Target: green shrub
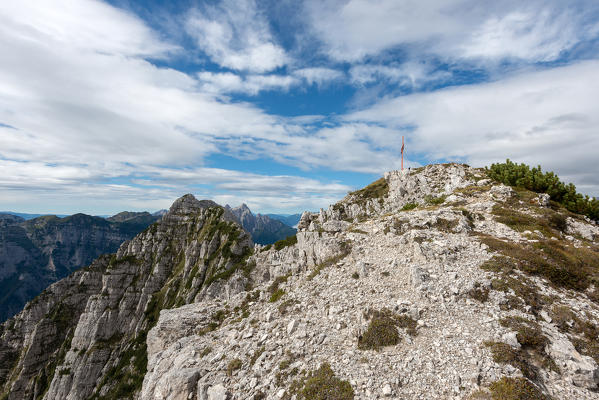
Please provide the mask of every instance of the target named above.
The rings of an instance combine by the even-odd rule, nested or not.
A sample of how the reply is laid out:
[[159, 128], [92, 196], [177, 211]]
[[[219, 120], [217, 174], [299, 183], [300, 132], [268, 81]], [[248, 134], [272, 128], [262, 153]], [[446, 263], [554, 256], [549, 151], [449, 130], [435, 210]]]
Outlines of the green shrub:
[[266, 245], [265, 247], [263, 247], [261, 251], [264, 252], [270, 250], [272, 248], [272, 244], [270, 244]]
[[212, 347], [208, 346], [201, 351], [200, 356], [200, 357], [204, 357], [212, 352]]
[[290, 394], [296, 394], [297, 400], [350, 400], [354, 399], [354, 392], [349, 382], [340, 379], [336, 377], [333, 371], [328, 363], [323, 363], [318, 370], [310, 372], [307, 376], [298, 381], [293, 382], [290, 388]]
[[572, 183], [568, 184], [563, 183], [555, 173], [549, 172], [543, 173], [539, 165], [535, 168], [531, 168], [523, 163], [519, 165], [507, 159], [505, 163], [501, 163], [493, 164], [486, 169], [489, 177], [503, 183], [511, 186], [523, 188], [539, 193], [545, 193], [549, 194], [552, 200], [562, 205], [569, 211], [580, 214], [585, 215], [594, 220], [599, 220], [599, 200], [576, 192], [576, 187]]
[[293, 236], [289, 236], [274, 243], [274, 247], [277, 251], [289, 246], [295, 245], [297, 242], [297, 237], [298, 236], [294, 235]]
[[285, 293], [286, 292], [282, 289], [277, 289], [276, 291], [272, 293], [269, 299], [269, 302], [273, 303], [279, 300]]
[[404, 328], [410, 335], [415, 336], [417, 323], [414, 319], [406, 315], [398, 315], [386, 309], [378, 311], [369, 310], [366, 314], [366, 318], [371, 318], [368, 328], [358, 339], [358, 348], [363, 350], [370, 349], [378, 350], [382, 347], [395, 345], [399, 343], [400, 337], [398, 332], [398, 328]]
[[417, 203], [407, 203], [402, 207], [401, 211], [409, 211], [414, 209], [419, 206], [418, 205]]
[[480, 283], [476, 282], [473, 288], [468, 291], [468, 295], [472, 298], [482, 303], [486, 302], [488, 299], [489, 293], [489, 289], [486, 287], [482, 287]]
[[[592, 282], [599, 281], [599, 251], [595, 248], [577, 248], [567, 241], [557, 240], [541, 240], [537, 242], [524, 244], [500, 240], [487, 235], [479, 235], [480, 240], [487, 245], [491, 250], [499, 252], [509, 258], [501, 259], [495, 259], [494, 263], [498, 262], [504, 265], [511, 264], [511, 268], [515, 268], [532, 275], [536, 275], [545, 278], [558, 287], [580, 291], [586, 290]], [[490, 268], [485, 263], [483, 267]]]
[[376, 317], [371, 320], [367, 329], [358, 342], [358, 348], [363, 350], [368, 349], [373, 349], [377, 350], [382, 347], [395, 345], [399, 343], [400, 337], [394, 320], [383, 316], [384, 317]]
[[273, 303], [279, 300], [285, 293], [285, 291], [278, 286], [281, 284], [287, 282], [288, 278], [289, 278], [290, 274], [289, 274], [282, 276], [278, 276], [269, 287], [268, 290], [271, 295], [270, 294], [269, 302], [273, 302]]
[[235, 371], [240, 369], [242, 365], [242, 361], [240, 359], [236, 358], [232, 360], [231, 360], [228, 365], [227, 368], [227, 374], [228, 376], [232, 376]]
[[356, 272], [355, 272], [350, 276], [354, 279], [359, 279], [359, 274]]
[[427, 195], [426, 197], [425, 195], [425, 202], [430, 205], [439, 205], [445, 202], [445, 200], [447, 196], [443, 195], [439, 196], [440, 197], [435, 197], [431, 195]]
[[502, 377], [501, 379], [491, 384], [489, 389], [490, 389], [493, 400], [550, 400], [547, 396], [543, 395], [541, 391], [529, 381], [524, 378], [512, 378]]
[[368, 200], [373, 199], [379, 199], [379, 202], [381, 202], [383, 198], [388, 196], [389, 188], [387, 181], [383, 178], [381, 178], [376, 181], [370, 184], [362, 189], [350, 193], [351, 196], [353, 196], [357, 204], [364, 205]]

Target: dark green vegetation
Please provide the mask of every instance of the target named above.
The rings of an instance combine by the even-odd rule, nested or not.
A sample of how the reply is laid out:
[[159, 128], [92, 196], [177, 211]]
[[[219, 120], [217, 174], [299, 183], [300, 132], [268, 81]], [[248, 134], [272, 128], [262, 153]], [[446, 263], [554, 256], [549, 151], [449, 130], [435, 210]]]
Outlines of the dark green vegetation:
[[490, 384], [491, 400], [549, 400], [549, 398], [543, 394], [538, 388], [525, 378], [511, 378], [503, 377], [499, 380]]
[[599, 327], [595, 322], [594, 318], [590, 317], [586, 321], [566, 306], [556, 305], [551, 310], [550, 314], [558, 328], [562, 332], [568, 335], [578, 352], [591, 357], [599, 364]]
[[489, 292], [489, 288], [485, 287], [484, 287], [478, 282], [476, 282], [473, 287], [468, 291], [468, 295], [472, 298], [482, 303], [486, 302], [488, 300]]
[[402, 207], [401, 211], [409, 211], [414, 209], [419, 206], [418, 205], [417, 203], [407, 203]]
[[558, 240], [542, 240], [530, 243], [515, 243], [481, 235], [480, 240], [492, 250], [504, 254], [504, 258], [495, 258], [481, 266], [488, 270], [499, 270], [509, 275], [515, 268], [529, 274], [539, 276], [546, 279], [556, 287], [580, 291], [584, 291], [592, 284], [599, 283], [599, 250], [595, 247], [589, 249], [584, 247], [578, 248], [567, 242]]
[[349, 194], [353, 199], [355, 203], [363, 206], [370, 200], [377, 199], [381, 204], [384, 198], [388, 196], [389, 191], [389, 187], [387, 181], [383, 178], [381, 178], [363, 188], [359, 190], [349, 193]]
[[[346, 214], [345, 208], [347, 204], [356, 204], [363, 208], [371, 201], [376, 201], [381, 205], [384, 203], [384, 198], [388, 196], [389, 188], [387, 181], [383, 178], [381, 178], [363, 188], [353, 192], [349, 192], [346, 200], [337, 203], [332, 206], [333, 210], [338, 213], [340, 219], [350, 222], [354, 220]], [[365, 217], [363, 215], [358, 217], [358, 221]], [[372, 209], [372, 204], [370, 204], [370, 208]]]
[[545, 347], [549, 340], [544, 336], [540, 327], [536, 322], [517, 317], [509, 317], [501, 320], [501, 325], [510, 329], [516, 332], [516, 337], [521, 346], [521, 349], [516, 349], [504, 343], [496, 342], [487, 342], [486, 344], [492, 352], [494, 361], [503, 364], [509, 364], [521, 371], [524, 376], [532, 381], [536, 382], [540, 380], [539, 369], [551, 369], [559, 372], [558, 368], [551, 358], [545, 353]]
[[487, 170], [487, 174], [493, 179], [508, 185], [522, 188], [539, 193], [546, 193], [550, 195], [552, 200], [562, 205], [568, 210], [575, 213], [585, 215], [594, 220], [599, 220], [599, 199], [593, 198], [577, 193], [575, 185], [563, 183], [553, 172], [542, 172], [541, 167], [531, 168], [528, 165], [512, 163], [509, 159], [504, 163], [492, 164]]
[[[599, 286], [599, 246], [589, 242], [578, 248], [571, 242], [562, 238], [566, 226], [565, 213], [569, 212], [554, 203], [554, 207], [546, 208], [532, 205], [531, 200], [535, 198], [535, 194], [527, 190], [517, 190], [513, 197], [505, 202], [494, 206], [493, 211], [496, 220], [520, 232], [529, 231], [528, 237], [536, 240], [528, 242], [516, 242], [499, 239], [479, 233], [480, 240], [500, 255], [484, 263], [481, 268], [501, 274], [501, 280], [508, 286], [521, 293], [521, 297], [535, 309], [543, 304], [540, 297], [530, 293], [534, 285], [523, 285], [529, 288], [527, 295], [524, 288], [514, 289], [514, 286], [522, 286], [514, 280], [522, 280], [514, 271], [519, 271], [546, 279], [555, 287], [585, 292], [592, 285]], [[594, 299], [590, 292], [588, 296]]]
[[274, 243], [274, 247], [277, 251], [289, 246], [295, 245], [297, 242], [297, 237], [298, 236], [294, 235], [293, 236], [289, 236]]
[[358, 348], [364, 350], [372, 349], [377, 350], [382, 347], [395, 345], [399, 343], [400, 339], [398, 328], [405, 329], [407, 333], [413, 336], [417, 334], [416, 330], [417, 322], [408, 316], [401, 314], [396, 314], [386, 309], [379, 310], [381, 311], [369, 310], [365, 315], [366, 319], [370, 319], [369, 325], [366, 331], [358, 338]]
[[425, 202], [430, 205], [439, 205], [444, 203], [446, 198], [446, 196], [444, 195], [438, 197], [430, 196], [432, 195], [427, 195], [425, 198]]
[[277, 277], [270, 286], [269, 285], [268, 291], [270, 294], [269, 302], [273, 302], [273, 303], [279, 300], [285, 293], [285, 291], [279, 287], [281, 284], [286, 283], [288, 278], [289, 278], [290, 274], [285, 275]]
[[312, 371], [300, 379], [293, 382], [290, 387], [286, 398], [290, 398], [294, 394], [298, 400], [350, 400], [354, 398], [354, 392], [349, 382], [340, 379], [336, 377], [333, 371], [328, 363], [323, 363], [318, 370]]

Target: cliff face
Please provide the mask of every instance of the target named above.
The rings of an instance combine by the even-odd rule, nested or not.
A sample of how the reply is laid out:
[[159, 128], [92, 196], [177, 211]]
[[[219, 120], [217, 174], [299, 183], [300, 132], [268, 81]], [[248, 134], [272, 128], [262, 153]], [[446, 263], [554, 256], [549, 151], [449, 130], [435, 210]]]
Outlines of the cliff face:
[[57, 399], [109, 398], [128, 398], [140, 389], [146, 369], [146, 333], [157, 321], [161, 309], [175, 307], [217, 295], [224, 296], [243, 290], [247, 280], [242, 274], [225, 288], [222, 281], [238, 270], [249, 270], [246, 260], [253, 246], [250, 238], [221, 207], [212, 202], [198, 201], [189, 195], [178, 200], [163, 218], [130, 241], [122, 244], [116, 254], [100, 258], [90, 266], [51, 286], [33, 301], [19, 314], [2, 325], [0, 352], [2, 392], [10, 399], [36, 398]]
[[284, 239], [295, 234], [297, 230], [280, 221], [265, 215], [260, 214], [254, 215], [246, 204], [242, 204], [241, 206], [233, 208], [226, 206], [237, 218], [244, 229], [250, 233], [254, 242], [259, 244], [266, 245], [274, 243], [279, 240]]
[[77, 269], [89, 264], [102, 254], [114, 252], [123, 241], [128, 240], [159, 218], [146, 213], [131, 213], [126, 215], [120, 214], [107, 220], [82, 214], [76, 214], [70, 217], [60, 218], [53, 216], [44, 216], [26, 221], [20, 218], [6, 215], [0, 217], [0, 321], [4, 321], [22, 309], [25, 304], [52, 283], [65, 277]]
[[482, 170], [451, 164], [386, 174], [384, 178], [317, 213], [303, 213], [296, 239], [251, 253], [250, 236], [235, 223], [236, 217], [211, 202], [200, 202], [187, 195], [176, 202], [163, 219], [121, 247], [115, 256], [99, 258], [93, 265], [53, 285], [19, 315], [2, 325], [0, 348], [1, 391], [10, 399], [42, 397], [48, 399], [116, 398], [224, 400], [229, 399], [324, 399], [331, 391], [339, 399], [401, 398], [486, 399], [588, 399], [599, 398], [599, 242], [599, 226], [548, 201], [546, 196], [493, 183]]

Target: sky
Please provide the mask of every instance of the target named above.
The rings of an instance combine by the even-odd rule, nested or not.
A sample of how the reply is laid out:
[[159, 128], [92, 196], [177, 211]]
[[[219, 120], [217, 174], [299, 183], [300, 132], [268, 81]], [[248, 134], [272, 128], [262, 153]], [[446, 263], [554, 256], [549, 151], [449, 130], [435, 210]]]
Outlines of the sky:
[[169, 207], [174, 200], [186, 193], [234, 206], [245, 202], [254, 212], [293, 213], [325, 207], [400, 165], [401, 136], [405, 136], [405, 167], [456, 161], [479, 167], [509, 159], [555, 171], [564, 181], [573, 182], [581, 193], [599, 197], [599, 3], [595, 0], [344, 0], [209, 0], [108, 0], [0, 1], [0, 209], [23, 212], [69, 214], [77, 212], [105, 215], [125, 210], [156, 210]]

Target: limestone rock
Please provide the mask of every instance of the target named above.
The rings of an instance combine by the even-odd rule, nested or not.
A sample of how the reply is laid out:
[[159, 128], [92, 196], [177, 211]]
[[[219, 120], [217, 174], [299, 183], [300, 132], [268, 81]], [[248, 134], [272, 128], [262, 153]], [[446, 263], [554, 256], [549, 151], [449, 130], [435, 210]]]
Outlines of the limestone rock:
[[581, 355], [574, 347], [570, 341], [554, 333], [551, 338], [551, 342], [547, 346], [546, 351], [560, 367], [565, 369], [572, 382], [576, 385], [588, 389], [596, 389], [599, 384], [599, 368], [595, 362], [591, 357]]

